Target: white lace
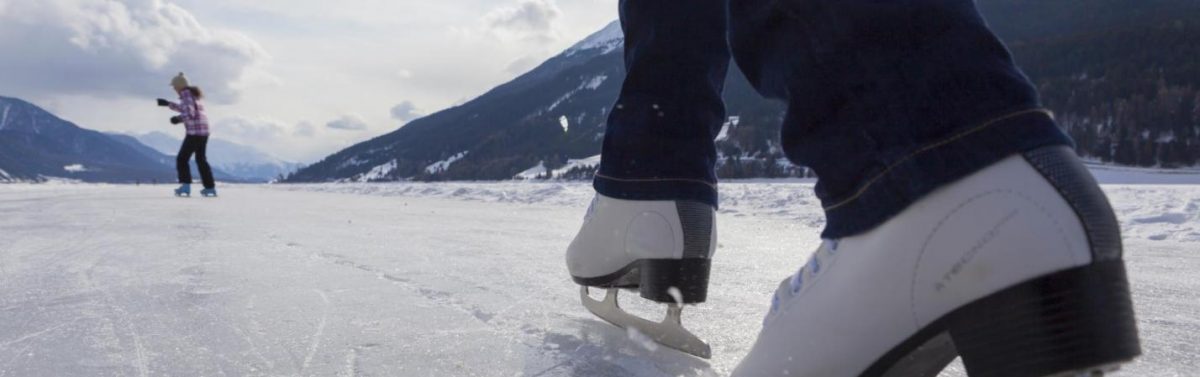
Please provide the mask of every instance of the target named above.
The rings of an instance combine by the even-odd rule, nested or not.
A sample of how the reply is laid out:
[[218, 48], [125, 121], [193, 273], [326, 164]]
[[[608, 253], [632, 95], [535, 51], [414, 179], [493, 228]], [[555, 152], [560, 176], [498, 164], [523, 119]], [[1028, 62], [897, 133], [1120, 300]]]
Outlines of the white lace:
[[[789, 280], [790, 297], [794, 297], [801, 292], [804, 286], [806, 270], [810, 278], [816, 276], [821, 272], [824, 259], [829, 258], [836, 254], [839, 244], [839, 240], [825, 240], [811, 256], [810, 258]], [[782, 300], [780, 296], [780, 292], [776, 292], [773, 298], [770, 312], [773, 313], [778, 310]]]

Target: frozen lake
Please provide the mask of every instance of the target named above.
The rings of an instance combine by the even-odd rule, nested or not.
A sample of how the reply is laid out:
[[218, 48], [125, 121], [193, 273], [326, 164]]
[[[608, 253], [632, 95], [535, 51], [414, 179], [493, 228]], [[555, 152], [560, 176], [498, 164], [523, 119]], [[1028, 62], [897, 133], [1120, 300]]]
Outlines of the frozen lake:
[[[713, 360], [704, 361], [666, 349], [649, 349], [586, 312], [565, 269], [562, 255], [578, 226], [592, 190], [586, 183], [366, 184], [283, 186], [224, 186], [218, 199], [170, 197], [171, 187], [55, 184], [0, 186], [0, 376], [665, 376], [726, 375], [751, 346], [775, 285], [801, 265], [816, 245], [823, 220], [808, 182], [747, 182], [722, 184], [719, 245], [708, 303], [684, 311], [684, 324], [713, 345]], [[1117, 171], [1106, 188], [1121, 219], [1145, 354], [1119, 376], [1195, 376], [1200, 366], [1200, 185], [1192, 178], [1169, 177], [1155, 185], [1128, 185], [1128, 176]], [[632, 311], [654, 317], [662, 315], [655, 306], [629, 302]], [[962, 375], [956, 368], [943, 375]]]

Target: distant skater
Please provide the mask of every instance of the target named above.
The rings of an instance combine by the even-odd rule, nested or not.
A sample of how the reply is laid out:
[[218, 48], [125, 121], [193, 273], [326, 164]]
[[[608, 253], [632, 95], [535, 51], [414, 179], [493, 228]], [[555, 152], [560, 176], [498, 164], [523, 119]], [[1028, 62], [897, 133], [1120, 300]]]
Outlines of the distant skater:
[[189, 161], [194, 153], [204, 188], [201, 192], [201, 196], [210, 197], [217, 196], [213, 174], [206, 157], [206, 148], [210, 133], [204, 107], [200, 101], [203, 97], [203, 93], [200, 88], [191, 85], [185, 75], [181, 72], [171, 80], [171, 85], [179, 96], [180, 102], [174, 103], [162, 98], [157, 99], [158, 106], [167, 107], [181, 114], [170, 118], [172, 124], [184, 124], [186, 131], [186, 135], [176, 159], [176, 164], [179, 182], [181, 186], [174, 191], [176, 196], [190, 196], [191, 191], [190, 186], [192, 179]]

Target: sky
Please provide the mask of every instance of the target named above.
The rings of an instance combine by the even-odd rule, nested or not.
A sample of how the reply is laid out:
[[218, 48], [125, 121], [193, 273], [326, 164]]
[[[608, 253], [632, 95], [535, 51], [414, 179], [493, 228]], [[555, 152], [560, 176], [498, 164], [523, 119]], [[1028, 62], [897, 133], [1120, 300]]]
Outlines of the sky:
[[350, 145], [394, 130], [414, 119], [466, 101], [530, 69], [617, 19], [617, 0], [151, 0], [0, 0], [0, 94], [29, 101], [87, 129], [135, 134], [160, 131], [181, 137], [182, 129], [167, 122], [172, 113], [154, 105], [155, 98], [176, 99], [168, 84], [175, 73], [183, 72], [207, 93], [206, 106], [215, 137], [252, 146], [286, 160], [311, 163]]

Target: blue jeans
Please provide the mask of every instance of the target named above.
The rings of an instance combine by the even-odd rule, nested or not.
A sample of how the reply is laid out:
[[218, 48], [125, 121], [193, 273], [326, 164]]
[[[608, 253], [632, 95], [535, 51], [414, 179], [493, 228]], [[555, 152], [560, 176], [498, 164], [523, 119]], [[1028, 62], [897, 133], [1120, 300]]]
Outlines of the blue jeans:
[[1047, 111], [1041, 108], [1036, 90], [1015, 64], [1004, 44], [990, 31], [971, 0], [621, 0], [621, 22], [626, 35], [625, 58], [628, 76], [608, 121], [601, 165], [593, 184], [599, 194], [629, 200], [694, 200], [717, 206], [716, 154], [713, 140], [727, 117], [721, 97], [731, 54], [752, 85], [764, 96], [782, 100], [789, 106], [782, 125], [781, 145], [792, 163], [808, 166], [820, 177], [815, 189], [827, 216], [824, 238], [839, 238], [871, 230], [933, 190], [1014, 154], [1044, 146], [1072, 144]]

